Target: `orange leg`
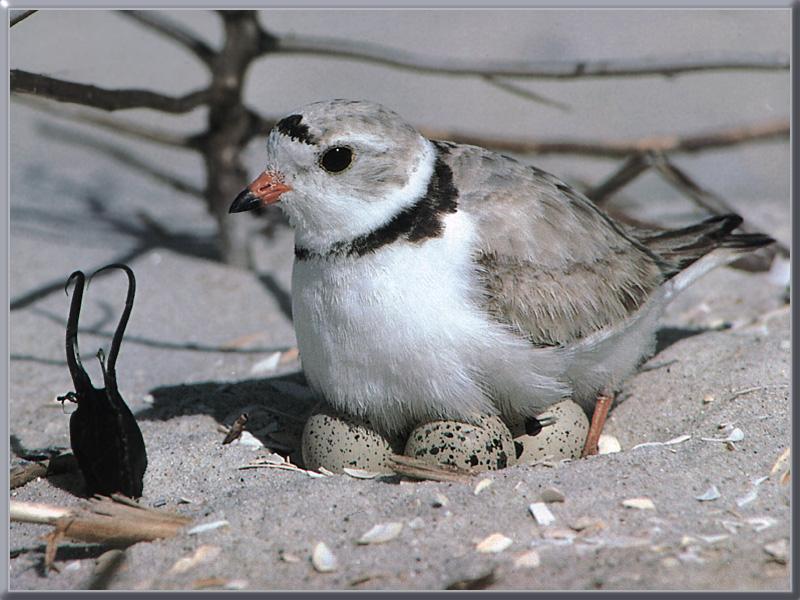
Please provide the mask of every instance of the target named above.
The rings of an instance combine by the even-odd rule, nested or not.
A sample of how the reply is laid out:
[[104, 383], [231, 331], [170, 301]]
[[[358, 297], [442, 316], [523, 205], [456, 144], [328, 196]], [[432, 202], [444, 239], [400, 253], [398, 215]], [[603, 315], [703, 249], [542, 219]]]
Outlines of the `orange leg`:
[[613, 402], [614, 396], [612, 393], [604, 392], [598, 395], [590, 426], [582, 453], [582, 457], [598, 454], [598, 442], [604, 426], [608, 412]]

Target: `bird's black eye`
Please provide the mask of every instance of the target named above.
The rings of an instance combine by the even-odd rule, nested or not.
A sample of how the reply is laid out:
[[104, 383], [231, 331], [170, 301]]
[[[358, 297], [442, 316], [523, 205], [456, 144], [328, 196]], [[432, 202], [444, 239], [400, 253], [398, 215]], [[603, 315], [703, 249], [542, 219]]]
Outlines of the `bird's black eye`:
[[349, 167], [353, 159], [353, 153], [350, 148], [342, 146], [336, 146], [325, 151], [320, 160], [320, 164], [327, 172], [336, 173], [343, 171]]

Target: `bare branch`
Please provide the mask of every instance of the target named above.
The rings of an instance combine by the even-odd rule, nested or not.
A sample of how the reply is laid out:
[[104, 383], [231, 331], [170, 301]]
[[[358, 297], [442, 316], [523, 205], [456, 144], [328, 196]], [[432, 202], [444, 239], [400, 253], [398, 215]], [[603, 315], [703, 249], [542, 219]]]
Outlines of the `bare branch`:
[[691, 153], [749, 142], [782, 139], [789, 139], [789, 123], [787, 119], [771, 121], [690, 135], [672, 135], [654, 136], [629, 140], [611, 141], [554, 139], [537, 141], [531, 140], [486, 137], [461, 132], [423, 129], [422, 133], [430, 138], [450, 140], [458, 143], [471, 144], [514, 153], [553, 154], [568, 154], [614, 158], [627, 158], [632, 154], [648, 152], [677, 153]]
[[37, 10], [28, 10], [24, 11], [12, 11], [18, 14], [11, 16], [9, 27], [12, 27], [37, 12]]
[[541, 61], [501, 60], [477, 61], [468, 59], [429, 57], [377, 44], [336, 38], [290, 34], [280, 35], [263, 32], [261, 43], [261, 53], [309, 54], [322, 56], [353, 59], [422, 72], [466, 76], [491, 76], [554, 79], [649, 76], [664, 76], [668, 77], [695, 72], [729, 70], [789, 70], [789, 57], [782, 55], [756, 55], [722, 56], [718, 58], [702, 59], [687, 57], [585, 61]]
[[136, 10], [120, 11], [121, 15], [128, 17], [178, 43], [190, 51], [205, 64], [210, 64], [215, 55], [214, 50], [204, 41], [196, 36], [189, 30], [174, 22], [159, 15], [155, 11]]
[[173, 97], [143, 89], [120, 89], [112, 90], [90, 85], [72, 82], [16, 69], [10, 71], [10, 88], [12, 92], [37, 95], [62, 102], [69, 102], [111, 111], [135, 108], [146, 108], [171, 113], [186, 113], [207, 102], [211, 93], [207, 90], [195, 91], [180, 97]]
[[599, 184], [585, 191], [585, 195], [598, 205], [602, 205], [616, 192], [628, 184], [652, 166], [652, 162], [651, 155], [646, 153], [639, 153], [633, 155], [627, 160], [615, 171], [607, 178]]
[[484, 76], [484, 80], [488, 83], [502, 90], [534, 102], [559, 109], [565, 112], [569, 112], [571, 108], [568, 104], [552, 99], [538, 93], [532, 91], [508, 81], [494, 76]]
[[137, 139], [177, 148], [194, 149], [193, 137], [182, 136], [153, 129], [128, 121], [116, 118], [111, 118], [95, 112], [80, 108], [73, 108], [55, 101], [35, 96], [26, 95], [17, 97], [17, 101], [48, 114], [75, 122], [86, 123], [120, 134]]

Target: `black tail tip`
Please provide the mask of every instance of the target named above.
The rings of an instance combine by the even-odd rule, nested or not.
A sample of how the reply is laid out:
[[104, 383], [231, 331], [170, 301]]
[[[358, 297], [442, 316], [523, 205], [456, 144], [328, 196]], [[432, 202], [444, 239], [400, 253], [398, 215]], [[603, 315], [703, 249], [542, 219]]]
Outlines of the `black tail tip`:
[[722, 247], [738, 249], [749, 250], [760, 248], [775, 243], [776, 240], [768, 235], [759, 233], [749, 233], [745, 234], [736, 234], [728, 236], [722, 243]]

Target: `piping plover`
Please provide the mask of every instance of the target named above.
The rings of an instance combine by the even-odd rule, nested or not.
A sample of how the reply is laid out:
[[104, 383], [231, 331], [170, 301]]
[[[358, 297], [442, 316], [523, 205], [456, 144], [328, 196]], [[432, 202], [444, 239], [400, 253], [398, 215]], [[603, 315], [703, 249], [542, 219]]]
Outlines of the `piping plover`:
[[641, 231], [614, 221], [581, 193], [539, 168], [479, 147], [426, 139], [393, 111], [366, 101], [336, 100], [309, 104], [280, 120], [267, 137], [267, 169], [232, 202], [231, 213], [278, 202], [295, 230], [295, 259], [292, 280], [292, 309], [303, 368], [312, 389], [338, 410], [365, 418], [379, 430], [395, 434], [423, 421], [444, 418], [470, 421], [480, 414], [501, 414], [508, 419], [533, 416], [566, 396], [590, 410], [600, 392], [614, 390], [653, 350], [658, 318], [665, 304], [677, 293], [706, 272], [772, 240], [765, 235], [731, 233], [742, 221], [737, 215], [716, 216], [682, 230]]

